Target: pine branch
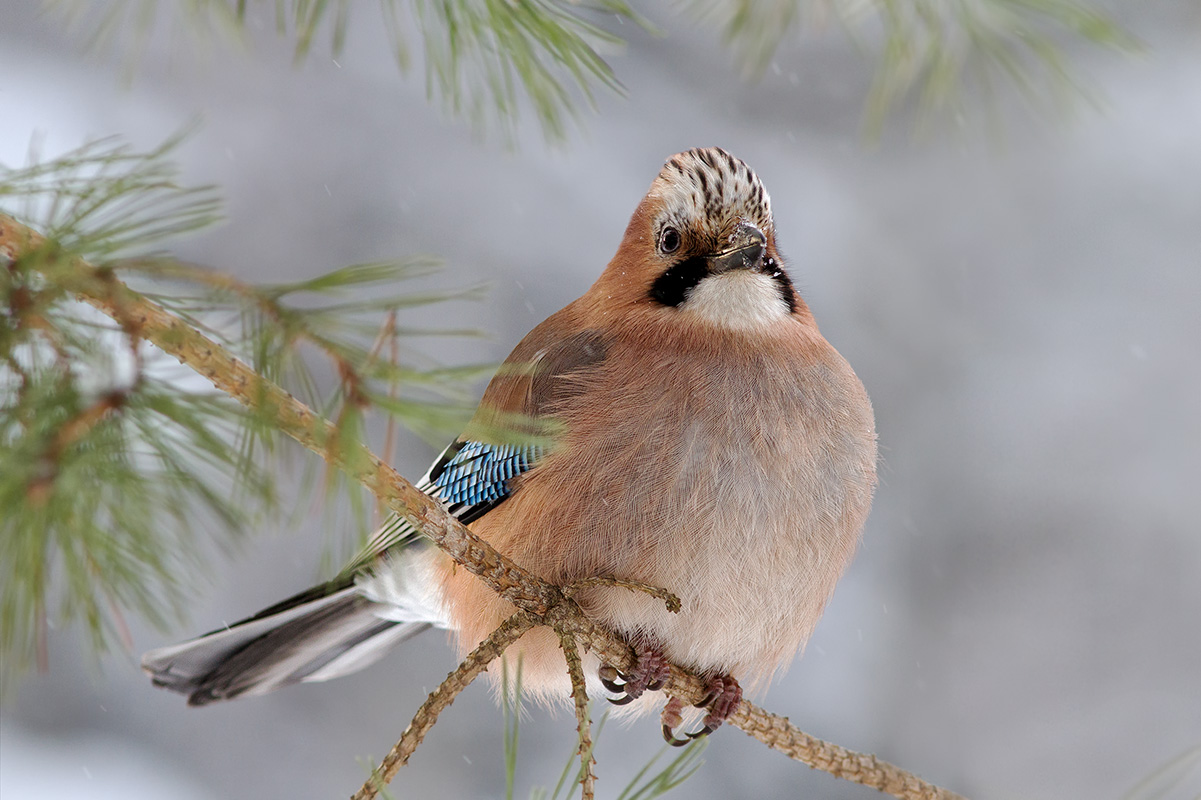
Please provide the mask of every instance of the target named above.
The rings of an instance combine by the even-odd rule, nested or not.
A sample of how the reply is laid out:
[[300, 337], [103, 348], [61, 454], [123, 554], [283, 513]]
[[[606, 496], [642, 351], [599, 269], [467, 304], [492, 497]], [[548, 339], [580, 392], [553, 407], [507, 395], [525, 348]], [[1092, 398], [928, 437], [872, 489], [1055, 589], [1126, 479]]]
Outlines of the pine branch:
[[[266, 380], [211, 339], [124, 285], [108, 270], [98, 270], [79, 258], [60, 264], [43, 261], [58, 285], [112, 318], [123, 329], [150, 342], [208, 378], [217, 388], [249, 407], [263, 419], [357, 481], [510, 603], [542, 624], [574, 639], [583, 650], [595, 652], [601, 661], [625, 673], [635, 668], [635, 653], [617, 635], [594, 624], [562, 590], [517, 565], [459, 523], [441, 505], [407, 481], [360, 443], [341, 436], [336, 428], [278, 386]], [[874, 756], [859, 754], [805, 735], [785, 720], [744, 701], [729, 721], [784, 755], [845, 779], [883, 790], [906, 800], [951, 800], [958, 797]], [[47, 245], [43, 236], [0, 213], [0, 258], [14, 262]], [[692, 705], [702, 700], [706, 691], [702, 678], [676, 665], [671, 665], [671, 679], [663, 691]], [[466, 669], [477, 674], [484, 664]]]
[[[467, 335], [470, 331], [391, 327], [391, 358], [375, 353], [379, 313], [479, 294], [478, 290], [430, 294], [404, 289], [406, 280], [431, 273], [431, 259], [356, 265], [303, 281], [263, 286], [161, 256], [126, 257], [167, 236], [208, 225], [219, 217], [220, 202], [212, 189], [181, 187], [167, 155], [180, 136], [148, 153], [139, 153], [111, 138], [86, 144], [56, 159], [15, 169], [0, 165], [0, 206], [18, 209], [44, 236], [15, 259], [0, 258], [0, 581], [0, 647], [2, 692], [32, 659], [45, 669], [50, 617], [86, 624], [95, 653], [126, 639], [121, 609], [132, 609], [158, 627], [182, 616], [188, 581], [202, 561], [193, 536], [203, 528], [229, 540], [251, 528], [252, 515], [274, 509], [275, 478], [265, 457], [277, 452], [274, 426], [210, 386], [187, 386], [188, 375], [157, 349], [146, 346], [135, 326], [121, 324], [77, 299], [68, 287], [81, 260], [93, 265], [94, 280], [125, 275], [162, 294], [145, 295], [183, 323], [246, 355], [253, 372], [296, 388], [335, 424], [338, 436], [358, 441], [368, 413], [378, 411], [440, 444], [460, 431], [471, 410], [461, 382], [491, 372], [491, 367], [438, 368], [402, 340], [415, 335]], [[366, 529], [366, 491], [344, 491], [342, 472], [329, 468], [324, 475], [329, 508], [347, 508]], [[314, 370], [323, 360], [340, 379], [332, 391], [318, 392]], [[307, 486], [320, 476], [310, 469]]]
[[[209, 379], [216, 387], [271, 422], [274, 428], [294, 439], [359, 482], [442, 547], [511, 602], [541, 615], [558, 600], [558, 591], [508, 561], [451, 517], [437, 502], [410, 484], [358, 442], [347, 441], [336, 428], [275, 384], [261, 376], [218, 344], [158, 305], [132, 291], [109, 270], [99, 270], [76, 258], [69, 264], [46, 264], [47, 269], [54, 267], [54, 283], [115, 320], [124, 329], [148, 341]], [[10, 217], [0, 214], [0, 255], [14, 262], [47, 244], [47, 240]]]

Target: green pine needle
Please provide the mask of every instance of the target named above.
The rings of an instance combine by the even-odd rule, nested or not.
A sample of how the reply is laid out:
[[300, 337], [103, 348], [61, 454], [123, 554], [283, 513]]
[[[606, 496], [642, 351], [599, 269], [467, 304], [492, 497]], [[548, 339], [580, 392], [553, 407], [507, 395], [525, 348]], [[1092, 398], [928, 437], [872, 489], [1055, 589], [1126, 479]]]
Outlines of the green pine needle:
[[139, 368], [115, 327], [97, 342], [95, 325], [76, 330], [68, 315], [91, 311], [66, 300], [62, 309], [50, 309], [45, 318], [55, 322], [54, 345], [26, 342], [5, 351], [6, 364], [0, 372], [0, 657], [18, 668], [34, 659], [45, 662], [45, 631], [51, 622], [84, 622], [97, 652], [108, 648], [114, 639], [126, 640], [122, 608], [158, 625], [177, 619], [188, 587], [186, 576], [196, 573], [199, 532], [232, 541], [254, 521], [254, 509], [269, 507], [273, 487], [262, 471], [239, 463], [229, 446], [240, 411], [226, 398], [211, 393], [182, 393], [173, 381], [157, 377], [147, 354]]
[[114, 137], [91, 142], [52, 160], [39, 162], [35, 151], [28, 167], [17, 169], [0, 165], [0, 206], [10, 208], [15, 215], [37, 223], [39, 231], [66, 252], [100, 266], [126, 254], [219, 222], [221, 202], [213, 187], [180, 187], [171, 157], [188, 133], [184, 130], [150, 152], [139, 152]]
[[[412, 281], [430, 275], [437, 263], [425, 257], [351, 266], [306, 280], [267, 286], [250, 285], [230, 275], [154, 255], [130, 256], [219, 219], [219, 203], [213, 190], [180, 187], [170, 155], [181, 140], [177, 137], [146, 154], [110, 139], [80, 147], [60, 158], [19, 169], [0, 166], [0, 207], [21, 217], [46, 239], [14, 260], [0, 260], [0, 651], [8, 681], [34, 660], [44, 662], [50, 622], [84, 623], [98, 651], [127, 638], [122, 614], [128, 610], [158, 625], [176, 619], [197, 566], [200, 534], [223, 543], [235, 542], [272, 505], [281, 449], [268, 413], [251, 413], [66, 290], [85, 275], [113, 273], [246, 360], [260, 373], [302, 396], [336, 424], [336, 435], [350, 453], [365, 439], [369, 414], [383, 415], [442, 445], [464, 426], [473, 405], [465, 384], [487, 374], [478, 366], [444, 368], [417, 351], [407, 340], [432, 332], [397, 324], [398, 313], [432, 303], [479, 298], [480, 290], [413, 291]], [[348, 510], [355, 530], [366, 531], [372, 500], [313, 460], [306, 488], [321, 480], [328, 507]]]
[[[655, 800], [685, 782], [703, 765], [702, 755], [708, 740], [700, 739], [690, 743], [680, 751], [665, 745], [648, 760], [620, 793], [617, 800]], [[518, 762], [520, 719], [522, 712], [522, 697], [521, 664], [519, 659], [514, 675], [510, 674], [508, 660], [502, 660], [501, 695], [502, 720], [504, 725], [503, 748], [505, 772], [505, 800], [513, 800], [515, 779]], [[530, 793], [531, 800], [567, 800], [576, 794], [582, 777], [579, 749], [580, 743], [577, 738], [553, 789], [534, 787]], [[648, 776], [655, 765], [670, 749], [678, 753], [662, 769]], [[593, 734], [594, 751], [608, 717], [607, 713], [599, 721]]]

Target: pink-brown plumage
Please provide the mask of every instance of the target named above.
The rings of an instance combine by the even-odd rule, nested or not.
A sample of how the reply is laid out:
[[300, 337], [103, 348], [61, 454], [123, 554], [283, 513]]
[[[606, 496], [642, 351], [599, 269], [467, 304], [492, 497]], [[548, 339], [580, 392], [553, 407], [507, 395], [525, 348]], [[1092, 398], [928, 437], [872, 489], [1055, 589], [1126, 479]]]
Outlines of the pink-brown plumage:
[[[852, 369], [825, 339], [781, 266], [768, 193], [748, 166], [719, 149], [689, 151], [670, 158], [633, 214], [617, 253], [589, 291], [527, 334], [489, 385], [465, 436], [436, 463], [422, 485], [470, 519], [473, 530], [520, 565], [559, 585], [606, 574], [666, 588], [682, 598], [682, 611], [673, 615], [659, 601], [628, 589], [595, 586], [578, 595], [585, 611], [653, 655], [651, 673], [660, 656], [711, 675], [715, 692], [705, 730], [719, 724], [741, 696], [737, 681], [761, 686], [803, 647], [856, 548], [875, 486], [876, 445], [871, 403]], [[460, 650], [468, 651], [515, 610], [440, 552], [415, 546], [413, 533], [395, 522], [377, 536], [377, 548], [329, 585], [306, 592], [227, 630], [147, 654], [142, 663], [158, 684], [187, 694], [194, 705], [261, 692], [300, 681], [323, 680], [361, 668], [430, 623], [454, 630]], [[522, 656], [524, 685], [538, 696], [567, 699], [566, 667], [554, 634], [535, 628], [509, 650]], [[499, 451], [500, 445], [554, 433], [550, 447]]]
[[[852, 369], [822, 337], [802, 300], [793, 313], [751, 330], [731, 329], [704, 319], [681, 319], [681, 310], [651, 303], [646, 288], [663, 268], [655, 253], [651, 228], [661, 205], [653, 190], [633, 216], [616, 256], [588, 293], [532, 330], [508, 359], [514, 363], [533, 362], [586, 330], [605, 343], [604, 359], [561, 374], [562, 398], [534, 397], [532, 377], [501, 376], [486, 391], [476, 420], [485, 426], [496, 412], [552, 414], [563, 426], [563, 440], [538, 468], [521, 477], [511, 499], [472, 525], [474, 531], [514, 560], [547, 580], [563, 584], [597, 575], [615, 575], [663, 587], [682, 597], [682, 613], [671, 615], [658, 600], [621, 588], [594, 588], [581, 596], [584, 608], [599, 621], [629, 636], [648, 635], [676, 662], [713, 673], [730, 673], [752, 685], [764, 682], [805, 643], [854, 551], [869, 508], [875, 481], [875, 433], [870, 401]], [[469, 574], [445, 561], [441, 566], [448, 610], [462, 650], [470, 649], [514, 610]], [[554, 635], [535, 630], [520, 642], [525, 687], [565, 698], [565, 666]], [[774, 233], [768, 233], [767, 254], [776, 257]]]

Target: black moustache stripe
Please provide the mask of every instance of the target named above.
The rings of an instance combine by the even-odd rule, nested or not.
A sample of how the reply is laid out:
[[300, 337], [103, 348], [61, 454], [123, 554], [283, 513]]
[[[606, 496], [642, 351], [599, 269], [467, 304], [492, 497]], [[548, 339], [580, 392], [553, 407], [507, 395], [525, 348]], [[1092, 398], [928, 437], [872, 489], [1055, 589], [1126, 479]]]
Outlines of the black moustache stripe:
[[[709, 274], [706, 259], [696, 256], [684, 260], [674, 265], [662, 273], [653, 283], [650, 292], [650, 297], [656, 302], [669, 307], [679, 307], [686, 300], [693, 289]], [[791, 313], [796, 312], [797, 300], [795, 289], [788, 275], [774, 258], [768, 257], [764, 262], [762, 272], [772, 278], [777, 285], [780, 295]]]
[[662, 273], [654, 282], [649, 293], [653, 300], [665, 306], [677, 307], [685, 301], [690, 293], [708, 274], [706, 259], [698, 256], [689, 258], [677, 263]]

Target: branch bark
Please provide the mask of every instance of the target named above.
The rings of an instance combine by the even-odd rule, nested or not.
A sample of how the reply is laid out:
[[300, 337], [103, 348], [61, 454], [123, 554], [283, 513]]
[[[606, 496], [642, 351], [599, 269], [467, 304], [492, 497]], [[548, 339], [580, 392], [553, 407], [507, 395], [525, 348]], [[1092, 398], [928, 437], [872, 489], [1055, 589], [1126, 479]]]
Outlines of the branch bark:
[[578, 645], [574, 637], [569, 633], [559, 632], [561, 647], [564, 653], [572, 688], [572, 694], [577, 720], [577, 729], [579, 740], [579, 755], [581, 759], [581, 800], [594, 800], [596, 775], [592, 768], [595, 761], [593, 754], [593, 741], [591, 735], [591, 723], [585, 678]]
[[416, 750], [435, 723], [441, 711], [450, 706], [459, 693], [464, 689], [514, 642], [527, 631], [542, 623], [536, 616], [523, 612], [517, 612], [503, 623], [475, 648], [427, 699], [416, 713], [400, 739], [351, 800], [373, 800], [390, 781]]
[[[456, 520], [438, 503], [410, 483], [358, 442], [345, 442], [333, 426], [287, 392], [261, 376], [218, 344], [153, 302], [132, 291], [108, 269], [94, 267], [76, 258], [56, 257], [43, 236], [6, 215], [0, 213], [0, 255], [15, 261], [24, 257], [38, 258], [47, 278], [115, 320], [126, 331], [143, 338], [208, 378], [215, 386], [270, 421], [273, 426], [363, 484], [392, 511], [415, 525], [422, 533], [517, 608], [574, 640], [585, 651], [594, 651], [602, 661], [625, 673], [634, 668], [634, 653], [617, 635], [592, 623], [559, 587], [549, 584], [502, 555]], [[782, 717], [773, 715], [745, 700], [729, 721], [780, 753], [841, 778], [879, 789], [904, 800], [955, 800], [960, 796], [924, 781], [899, 767], [822, 741], [801, 732]], [[671, 664], [671, 679], [662, 691], [691, 704], [703, 699], [706, 685], [698, 676]]]

